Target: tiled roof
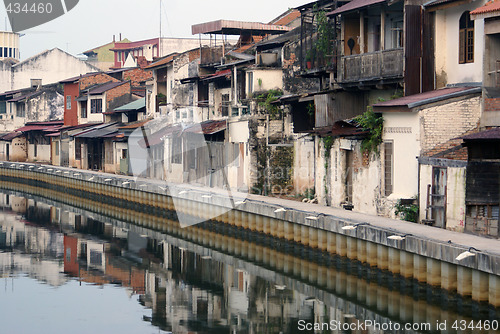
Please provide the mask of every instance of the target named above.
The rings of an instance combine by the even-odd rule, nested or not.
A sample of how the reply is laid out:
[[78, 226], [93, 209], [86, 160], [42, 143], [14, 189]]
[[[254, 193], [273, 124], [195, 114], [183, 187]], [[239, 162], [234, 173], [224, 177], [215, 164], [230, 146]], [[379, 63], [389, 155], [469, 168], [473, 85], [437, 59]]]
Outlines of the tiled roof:
[[500, 1], [496, 0], [492, 0], [487, 3], [483, 6], [476, 9], [470, 12], [470, 15], [488, 14], [496, 12], [500, 12]]
[[285, 26], [289, 24], [295, 20], [296, 19], [300, 17], [300, 11], [299, 11], [295, 9], [290, 9], [287, 13], [276, 19], [270, 22], [270, 24], [281, 25]]

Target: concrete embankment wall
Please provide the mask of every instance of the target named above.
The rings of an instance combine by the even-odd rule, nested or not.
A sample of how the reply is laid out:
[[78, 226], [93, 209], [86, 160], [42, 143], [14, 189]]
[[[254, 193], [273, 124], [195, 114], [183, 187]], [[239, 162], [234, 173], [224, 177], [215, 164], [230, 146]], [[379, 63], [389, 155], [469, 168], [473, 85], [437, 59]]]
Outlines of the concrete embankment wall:
[[[137, 206], [190, 216], [193, 221], [216, 220], [240, 229], [245, 229], [348, 258], [411, 279], [463, 295], [479, 302], [487, 302], [496, 307], [500, 306], [500, 241], [430, 227], [348, 212], [320, 206], [243, 194], [234, 194], [229, 197], [227, 192], [212, 189], [188, 187], [181, 185], [167, 185], [163, 182], [48, 166], [14, 163], [0, 163], [0, 175], [2, 182], [19, 183], [53, 191], [73, 193], [80, 192], [92, 195], [96, 199], [102, 198], [103, 202], [113, 201], [123, 208], [124, 218], [127, 214], [126, 206]], [[474, 255], [458, 262], [455, 258], [470, 247], [475, 247], [481, 251], [473, 251]], [[151, 222], [151, 227], [159, 229], [164, 222], [161, 216]], [[366, 223], [351, 230], [343, 230], [342, 226], [359, 224]], [[394, 240], [387, 237], [395, 235], [403, 236], [409, 234], [401, 240]], [[178, 230], [188, 232], [193, 226], [182, 229], [177, 225]]]

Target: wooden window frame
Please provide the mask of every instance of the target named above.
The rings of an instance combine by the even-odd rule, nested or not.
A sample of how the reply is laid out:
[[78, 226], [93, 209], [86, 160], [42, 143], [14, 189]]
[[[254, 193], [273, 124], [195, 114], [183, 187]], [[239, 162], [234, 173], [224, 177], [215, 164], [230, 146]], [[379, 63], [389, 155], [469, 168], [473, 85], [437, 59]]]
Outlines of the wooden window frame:
[[474, 21], [470, 19], [470, 14], [468, 10], [461, 15], [459, 23], [459, 64], [474, 63], [474, 27]]

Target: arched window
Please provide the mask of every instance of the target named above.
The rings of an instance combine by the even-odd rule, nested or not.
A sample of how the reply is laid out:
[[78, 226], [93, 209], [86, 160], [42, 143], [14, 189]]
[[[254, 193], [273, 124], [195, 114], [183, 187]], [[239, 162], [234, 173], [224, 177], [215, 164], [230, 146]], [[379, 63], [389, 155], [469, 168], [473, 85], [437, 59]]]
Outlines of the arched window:
[[474, 62], [474, 21], [470, 19], [470, 12], [466, 11], [461, 15], [459, 25], [459, 63], [470, 63]]

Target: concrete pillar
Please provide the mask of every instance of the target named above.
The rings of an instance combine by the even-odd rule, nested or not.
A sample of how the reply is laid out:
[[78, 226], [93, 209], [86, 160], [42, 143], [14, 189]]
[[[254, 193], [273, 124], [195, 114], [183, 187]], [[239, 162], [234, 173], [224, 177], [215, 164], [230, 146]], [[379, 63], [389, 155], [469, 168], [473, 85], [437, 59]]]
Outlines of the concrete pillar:
[[327, 268], [324, 266], [318, 266], [317, 279], [317, 285], [323, 288], [325, 288], [327, 285]]
[[310, 227], [308, 228], [309, 236], [308, 235], [309, 243], [309, 247], [314, 248], [318, 248], [318, 232], [319, 230], [315, 228]]
[[311, 228], [305, 225], [300, 225], [300, 242], [305, 246], [309, 246], [309, 230]]
[[405, 251], [401, 251], [400, 254], [400, 275], [406, 278], [411, 278], [413, 277], [414, 269], [414, 259], [413, 254], [410, 253]]
[[377, 244], [377, 267], [382, 270], [387, 270], [388, 268], [388, 247], [380, 244]]
[[496, 275], [490, 274], [489, 277], [489, 304], [493, 305], [495, 307], [500, 307], [500, 277]]
[[472, 292], [472, 299], [479, 302], [488, 301], [489, 299], [489, 274], [478, 270], [474, 270], [472, 274], [472, 285], [474, 288]]
[[293, 225], [293, 239], [296, 243], [300, 243], [301, 241], [301, 225], [292, 223]]
[[388, 251], [388, 269], [391, 273], [395, 274], [399, 274], [400, 272], [400, 253], [399, 249], [394, 248], [390, 247]]
[[346, 256], [347, 254], [347, 239], [345, 235], [340, 234], [336, 234], [336, 254], [340, 256]]
[[280, 220], [276, 220], [277, 226], [277, 237], [281, 239], [284, 238], [285, 238], [284, 223], [284, 221]]
[[357, 239], [352, 237], [346, 237], [346, 254], [348, 258], [352, 260], [356, 260], [357, 258]]
[[463, 296], [471, 296], [472, 294], [472, 269], [467, 267], [459, 266], [457, 268], [457, 293]]
[[294, 240], [293, 235], [293, 223], [287, 221], [283, 221], [284, 231], [284, 238], [289, 241], [293, 241]]
[[431, 285], [432, 286], [441, 286], [441, 262], [431, 258], [427, 258], [426, 264], [427, 270], [427, 284]]
[[328, 237], [328, 232], [324, 230], [320, 229], [317, 230], [318, 238], [318, 248], [323, 251], [327, 251], [328, 244], [327, 235]]
[[441, 287], [446, 290], [451, 291], [456, 291], [457, 285], [457, 266], [453, 264], [445, 262], [441, 262]]
[[413, 277], [420, 282], [426, 282], [427, 276], [427, 258], [424, 257], [416, 254], [414, 254], [413, 257], [413, 264], [414, 262], [413, 271]]
[[375, 267], [377, 267], [378, 261], [377, 244], [370, 242], [367, 241], [367, 262], [370, 266]]
[[271, 229], [271, 222], [269, 217], [262, 217], [263, 219], [263, 233], [267, 235], [270, 235]]
[[335, 254], [336, 252], [336, 234], [332, 232], [327, 232], [327, 251], [331, 254]]
[[257, 214], [255, 219], [256, 221], [256, 231], [260, 232], [261, 234], [263, 231], [263, 216], [258, 215]]
[[357, 260], [361, 262], [362, 263], [366, 263], [367, 261], [367, 242], [361, 239], [357, 239]]

